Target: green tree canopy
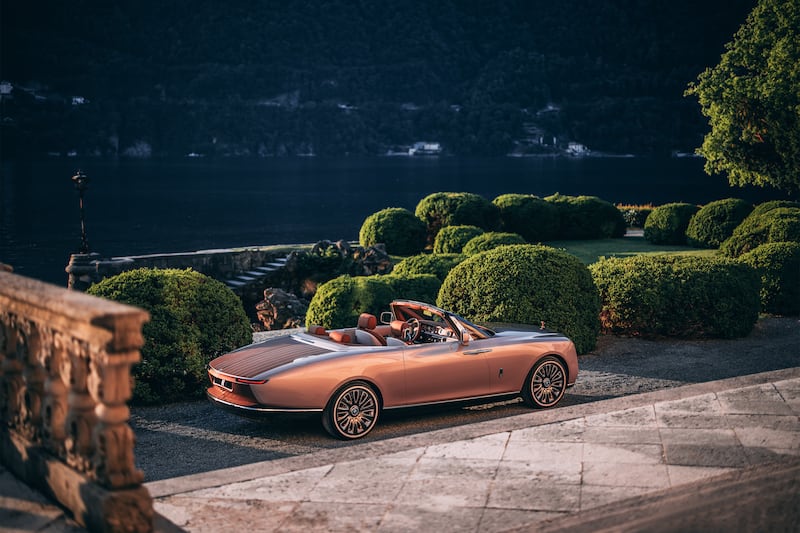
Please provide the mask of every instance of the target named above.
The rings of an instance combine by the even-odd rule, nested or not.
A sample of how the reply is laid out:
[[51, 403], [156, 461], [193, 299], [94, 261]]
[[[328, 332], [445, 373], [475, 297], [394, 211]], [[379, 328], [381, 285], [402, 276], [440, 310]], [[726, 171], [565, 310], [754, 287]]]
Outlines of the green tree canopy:
[[728, 45], [717, 66], [705, 70], [687, 90], [686, 95], [696, 95], [711, 128], [698, 152], [706, 158], [705, 169], [709, 174], [727, 172], [730, 185], [772, 186], [792, 192], [800, 189], [800, 34], [800, 4], [795, 0], [761, 0]]

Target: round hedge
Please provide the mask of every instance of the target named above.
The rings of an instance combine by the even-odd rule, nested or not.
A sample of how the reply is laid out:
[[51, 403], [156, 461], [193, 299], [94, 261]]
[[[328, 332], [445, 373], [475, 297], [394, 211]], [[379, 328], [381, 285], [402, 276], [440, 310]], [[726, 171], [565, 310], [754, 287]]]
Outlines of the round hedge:
[[504, 194], [495, 198], [493, 202], [500, 210], [501, 227], [504, 231], [521, 235], [527, 242], [538, 242], [552, 240], [557, 237], [559, 229], [559, 215], [558, 208], [553, 204], [533, 195], [523, 194]]
[[434, 275], [441, 281], [443, 281], [452, 268], [464, 260], [465, 256], [461, 254], [422, 254], [405, 258], [395, 266], [392, 273], [396, 275], [423, 274], [430, 274]]
[[756, 205], [750, 214], [750, 216], [758, 216], [774, 209], [787, 207], [800, 208], [800, 202], [785, 200], [772, 200], [774, 201], [769, 201]]
[[437, 277], [431, 274], [392, 274], [354, 277], [344, 275], [333, 279], [319, 286], [309, 305], [306, 317], [306, 325], [312, 324], [331, 329], [335, 328], [356, 327], [360, 313], [369, 313], [379, 317], [382, 311], [388, 311], [391, 301], [398, 298], [430, 302], [434, 301], [441, 283]]
[[540, 245], [510, 245], [493, 249], [470, 257], [453, 269], [442, 284], [437, 301], [438, 305], [478, 322], [507, 322], [539, 325], [543, 320], [547, 327], [559, 331], [572, 339], [579, 354], [595, 348], [599, 324], [600, 301], [589, 271], [576, 257], [560, 250]]
[[558, 238], [570, 240], [616, 238], [625, 236], [627, 224], [621, 212], [612, 204], [595, 196], [565, 196], [557, 193], [544, 199], [558, 209], [559, 225]]
[[465, 244], [472, 238], [482, 234], [484, 230], [476, 226], [468, 225], [457, 225], [453, 226], [444, 226], [438, 233], [435, 238], [432, 251], [436, 254], [442, 254], [451, 253], [460, 254]]
[[755, 268], [761, 277], [761, 288], [760, 295], [762, 312], [773, 314], [790, 316], [800, 314], [800, 243], [792, 242], [766, 243], [741, 256], [738, 260]]
[[752, 329], [758, 318], [759, 308], [759, 276], [753, 268], [732, 260], [691, 256], [660, 255], [603, 259], [589, 267], [602, 300], [601, 322], [604, 332], [631, 335], [700, 338], [712, 337], [729, 338], [746, 336]]
[[477, 236], [466, 243], [463, 248], [463, 254], [469, 256], [504, 245], [525, 244], [526, 242], [523, 237], [515, 233], [497, 232], [488, 232]]
[[734, 231], [730, 238], [724, 241], [720, 247], [720, 252], [729, 257], [737, 257], [754, 249], [763, 244], [775, 242], [800, 242], [800, 207], [779, 207], [752, 214], [745, 219]]
[[645, 221], [644, 230], [644, 238], [653, 244], [674, 245], [686, 245], [686, 231], [692, 218], [699, 209], [696, 205], [685, 203], [670, 203], [655, 207]]
[[367, 217], [360, 228], [359, 239], [361, 246], [366, 247], [381, 243], [385, 245], [387, 252], [396, 255], [413, 255], [423, 250], [426, 244], [426, 236], [427, 228], [423, 221], [408, 210], [403, 208], [386, 208]]
[[203, 397], [207, 380], [206, 367], [209, 361], [215, 357], [252, 341], [252, 331], [249, 321], [238, 297], [222, 283], [193, 270], [161, 269], [144, 268], [125, 272], [105, 279], [87, 289], [88, 294], [140, 307], [148, 311], [152, 317], [143, 327], [144, 345], [141, 350], [142, 362], [133, 368], [135, 387], [132, 402], [138, 404], [148, 404], [181, 401]]
[[496, 230], [499, 226], [499, 211], [497, 207], [486, 199], [478, 194], [463, 192], [439, 192], [428, 195], [417, 204], [415, 211], [415, 215], [424, 221], [427, 227], [429, 244], [432, 244], [440, 229], [446, 226], [465, 225], [477, 226], [485, 230]]
[[718, 248], [722, 242], [731, 236], [734, 230], [750, 213], [753, 209], [752, 205], [741, 199], [730, 198], [711, 202], [703, 206], [692, 217], [686, 231], [686, 239], [688, 245], [699, 248]]

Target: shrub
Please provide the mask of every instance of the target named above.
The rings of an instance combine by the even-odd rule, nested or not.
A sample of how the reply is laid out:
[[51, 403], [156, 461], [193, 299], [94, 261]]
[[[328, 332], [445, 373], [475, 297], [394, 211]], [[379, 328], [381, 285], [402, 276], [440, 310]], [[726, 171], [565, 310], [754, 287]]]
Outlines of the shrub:
[[601, 324], [604, 332], [646, 336], [705, 337], [733, 338], [748, 335], [757, 320], [759, 308], [759, 278], [753, 268], [735, 261], [692, 256], [650, 255], [625, 258], [603, 259], [589, 267], [602, 300]]
[[549, 328], [558, 330], [572, 339], [579, 353], [585, 353], [594, 348], [599, 327], [599, 298], [588, 270], [577, 258], [563, 251], [540, 245], [513, 245], [499, 247], [470, 257], [452, 269], [442, 285], [437, 300], [438, 305], [478, 322], [507, 322], [539, 325], [543, 320]]
[[720, 247], [720, 252], [729, 257], [737, 257], [754, 249], [763, 244], [777, 242], [800, 242], [800, 207], [778, 207], [748, 216], [734, 231], [730, 238], [724, 241]]
[[692, 216], [686, 231], [687, 245], [699, 248], [718, 248], [722, 242], [731, 236], [734, 230], [749, 214], [753, 209], [752, 205], [740, 199], [729, 198], [712, 202], [704, 206]]
[[141, 351], [143, 361], [132, 370], [135, 380], [133, 403], [146, 404], [179, 401], [202, 397], [207, 380], [206, 365], [214, 357], [252, 341], [252, 330], [239, 298], [223, 284], [193, 270], [159, 269], [144, 268], [125, 272], [103, 280], [87, 289], [87, 293], [143, 308], [150, 312], [151, 320], [143, 326], [144, 345]]
[[391, 301], [397, 298], [410, 299], [432, 302], [435, 298], [441, 282], [432, 274], [418, 274], [398, 275], [392, 274], [354, 277], [344, 275], [320, 285], [310, 303], [306, 316], [306, 323], [319, 325], [328, 328], [340, 328], [356, 326], [360, 313], [368, 313], [379, 316], [381, 312], [387, 311]]
[[406, 258], [397, 264], [391, 273], [398, 275], [419, 274], [431, 274], [437, 277], [440, 281], [443, 281], [451, 269], [466, 258], [460, 254], [423, 254]]
[[476, 226], [466, 225], [458, 225], [454, 226], [444, 226], [438, 233], [435, 238], [432, 251], [436, 254], [451, 253], [460, 254], [465, 244], [474, 237], [484, 233], [484, 230]]
[[359, 234], [359, 239], [361, 246], [368, 247], [380, 243], [384, 243], [388, 253], [399, 255], [413, 255], [423, 250], [426, 244], [426, 226], [424, 222], [408, 210], [403, 208], [386, 208], [367, 217], [361, 227]]
[[800, 243], [794, 242], [765, 243], [738, 258], [739, 260], [755, 268], [761, 277], [761, 287], [760, 296], [762, 312], [779, 315], [800, 315]]
[[521, 244], [527, 243], [520, 235], [514, 233], [496, 232], [488, 232], [477, 236], [466, 243], [463, 248], [463, 254], [469, 256], [504, 245]]
[[622, 214], [627, 226], [635, 228], [643, 228], [645, 223], [646, 219], [652, 211], [654, 207], [652, 204], [641, 205], [621, 204], [617, 204], [616, 207]]
[[594, 196], [566, 196], [557, 194], [545, 198], [546, 201], [556, 206], [559, 214], [559, 230], [558, 239], [597, 239], [623, 237], [625, 233], [627, 225], [620, 211], [613, 204]]
[[533, 195], [521, 194], [505, 194], [494, 198], [493, 203], [499, 208], [502, 229], [507, 232], [520, 234], [527, 242], [538, 242], [555, 239], [559, 230], [559, 212], [555, 205]]
[[686, 231], [692, 217], [699, 209], [696, 205], [685, 203], [671, 203], [656, 207], [648, 216], [644, 226], [644, 238], [653, 244], [676, 245], [686, 245]]
[[800, 202], [785, 200], [772, 200], [774, 201], [769, 201], [756, 205], [750, 214], [750, 216], [758, 216], [763, 214], [774, 209], [787, 207], [800, 208]]
[[470, 225], [477, 226], [485, 230], [496, 230], [499, 226], [499, 211], [496, 206], [478, 194], [462, 192], [439, 192], [427, 196], [420, 201], [416, 207], [415, 214], [427, 224], [428, 242], [432, 244], [440, 229], [446, 226], [461, 225]]

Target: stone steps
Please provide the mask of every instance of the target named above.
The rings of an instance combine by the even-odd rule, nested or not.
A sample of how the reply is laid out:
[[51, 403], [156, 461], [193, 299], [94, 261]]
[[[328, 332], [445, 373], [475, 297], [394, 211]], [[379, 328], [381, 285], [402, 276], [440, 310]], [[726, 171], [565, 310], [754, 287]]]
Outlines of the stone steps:
[[261, 266], [255, 267], [254, 269], [240, 273], [231, 278], [224, 280], [225, 284], [232, 289], [238, 289], [258, 281], [262, 280], [271, 274], [285, 266], [289, 256], [280, 258]]

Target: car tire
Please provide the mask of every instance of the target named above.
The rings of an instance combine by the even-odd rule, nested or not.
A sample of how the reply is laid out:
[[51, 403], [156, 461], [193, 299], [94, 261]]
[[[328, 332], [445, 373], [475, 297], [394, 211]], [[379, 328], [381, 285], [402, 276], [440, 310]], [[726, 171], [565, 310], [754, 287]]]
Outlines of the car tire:
[[546, 356], [537, 362], [528, 375], [522, 391], [522, 398], [527, 405], [537, 408], [546, 408], [555, 406], [562, 398], [567, 386], [567, 372], [564, 363], [556, 357]]
[[363, 437], [369, 433], [377, 423], [380, 412], [380, 406], [378, 397], [374, 389], [364, 381], [354, 381], [343, 386], [332, 396], [323, 412], [322, 419], [323, 426], [330, 435], [345, 440], [351, 440]]

